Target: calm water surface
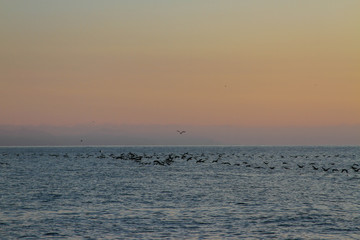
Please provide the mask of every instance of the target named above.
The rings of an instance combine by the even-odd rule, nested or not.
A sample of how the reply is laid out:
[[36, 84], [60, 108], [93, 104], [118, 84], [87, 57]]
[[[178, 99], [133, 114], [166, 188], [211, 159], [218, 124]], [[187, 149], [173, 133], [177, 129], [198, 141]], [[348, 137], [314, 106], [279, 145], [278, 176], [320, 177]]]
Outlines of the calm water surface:
[[360, 147], [33, 147], [15, 148], [1, 147], [0, 152], [0, 239], [175, 239], [360, 239]]

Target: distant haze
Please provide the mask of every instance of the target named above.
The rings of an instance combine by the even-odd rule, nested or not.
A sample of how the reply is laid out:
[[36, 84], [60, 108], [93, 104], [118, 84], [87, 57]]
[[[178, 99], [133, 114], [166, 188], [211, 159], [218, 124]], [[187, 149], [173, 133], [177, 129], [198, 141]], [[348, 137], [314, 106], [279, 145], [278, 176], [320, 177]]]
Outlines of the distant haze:
[[[360, 126], [307, 127], [249, 127], [251, 128], [228, 126], [180, 126], [170, 125], [166, 126], [150, 125], [94, 126], [79, 125], [70, 127], [38, 126], [0, 126], [0, 146], [77, 146], [100, 145], [360, 145]], [[178, 134], [177, 129], [186, 130], [185, 134]]]

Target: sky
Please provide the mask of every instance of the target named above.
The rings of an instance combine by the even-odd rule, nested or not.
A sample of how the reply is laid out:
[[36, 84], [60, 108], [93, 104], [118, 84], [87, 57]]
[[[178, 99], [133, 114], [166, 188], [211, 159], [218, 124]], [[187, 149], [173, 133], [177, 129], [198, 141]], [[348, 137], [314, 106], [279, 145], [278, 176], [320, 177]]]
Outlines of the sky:
[[[147, 126], [150, 130], [154, 125], [166, 130], [170, 125], [176, 134], [175, 128], [216, 129], [220, 136], [225, 126], [237, 129], [250, 129], [257, 137], [265, 128], [275, 132], [285, 132], [287, 137], [281, 138], [276, 142], [286, 144], [293, 134], [294, 139], [302, 132], [295, 129], [312, 129], [306, 138], [311, 137], [312, 130], [321, 132], [325, 129], [348, 129], [333, 135], [353, 138], [350, 142], [341, 137], [333, 144], [360, 144], [360, 70], [360, 0], [304, 0], [298, 1], [278, 0], [274, 1], [260, 0], [247, 1], [227, 0], [216, 1], [208, 0], [183, 1], [147, 0], [122, 1], [64, 0], [59, 1], [35, 0], [0, 0], [0, 130], [17, 128], [16, 135], [22, 127], [59, 126], [72, 130], [75, 126], [123, 126]], [[328, 134], [323, 133], [313, 144], [323, 144], [329, 142]], [[245, 140], [224, 141], [234, 144], [254, 144]], [[256, 143], [273, 144], [270, 139]]]

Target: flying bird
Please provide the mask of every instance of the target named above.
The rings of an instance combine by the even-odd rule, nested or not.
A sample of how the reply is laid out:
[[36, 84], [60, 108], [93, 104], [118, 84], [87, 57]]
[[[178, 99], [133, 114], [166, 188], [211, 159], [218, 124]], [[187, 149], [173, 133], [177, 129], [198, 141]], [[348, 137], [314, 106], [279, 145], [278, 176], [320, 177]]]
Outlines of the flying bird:
[[182, 134], [186, 133], [186, 131], [182, 131], [178, 130], [176, 131], [180, 134]]

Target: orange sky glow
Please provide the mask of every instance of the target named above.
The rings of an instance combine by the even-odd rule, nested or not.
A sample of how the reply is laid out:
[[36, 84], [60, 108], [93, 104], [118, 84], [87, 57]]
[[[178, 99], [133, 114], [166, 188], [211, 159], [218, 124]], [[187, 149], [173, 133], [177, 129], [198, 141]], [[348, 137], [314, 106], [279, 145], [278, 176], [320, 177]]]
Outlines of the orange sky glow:
[[329, 0], [307, 1], [142, 1], [1, 1], [0, 18], [1, 39], [0, 44], [0, 125], [73, 125], [94, 122], [98, 124], [218, 125], [247, 126], [313, 126], [360, 125], [360, 2], [355, 0], [333, 1]]

